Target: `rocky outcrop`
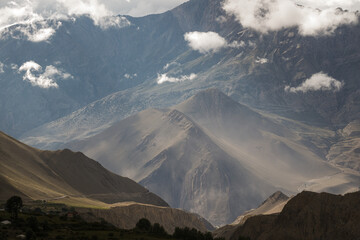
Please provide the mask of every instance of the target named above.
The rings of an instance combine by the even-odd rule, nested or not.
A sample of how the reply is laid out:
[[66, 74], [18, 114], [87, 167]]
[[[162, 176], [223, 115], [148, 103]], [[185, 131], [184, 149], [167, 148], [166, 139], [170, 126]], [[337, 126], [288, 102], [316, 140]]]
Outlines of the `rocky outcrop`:
[[285, 206], [281, 213], [272, 215], [264, 216], [259, 215], [248, 219], [244, 225], [238, 227], [235, 232], [230, 238], [230, 240], [237, 240], [239, 236], [248, 237], [253, 240], [262, 240], [273, 239], [284, 240], [288, 239], [299, 240], [307, 239], [308, 240], [325, 239], [329, 240], [348, 239], [360, 239], [360, 233], [359, 223], [360, 219], [360, 192], [350, 193], [343, 196], [326, 193], [302, 192], [290, 200]]
[[214, 237], [229, 239], [234, 235], [239, 226], [243, 225], [249, 218], [260, 215], [264, 216], [265, 215], [269, 215], [281, 212], [283, 208], [290, 198], [281, 192], [282, 191], [277, 191], [264, 201], [258, 208], [250, 210], [246, 212], [240, 216], [232, 223], [228, 225], [221, 227], [217, 229], [213, 232]]

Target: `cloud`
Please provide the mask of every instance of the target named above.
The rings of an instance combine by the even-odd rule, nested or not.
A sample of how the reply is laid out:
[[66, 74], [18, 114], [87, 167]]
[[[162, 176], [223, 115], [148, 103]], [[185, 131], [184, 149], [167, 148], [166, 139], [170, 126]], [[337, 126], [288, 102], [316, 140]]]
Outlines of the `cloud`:
[[137, 77], [137, 74], [136, 73], [132, 74], [127, 73], [123, 75], [125, 76], [124, 77], [127, 79], [132, 79]]
[[[322, 10], [311, 7], [301, 6], [290, 0], [224, 0], [223, 8], [229, 15], [233, 15], [244, 27], [248, 27], [260, 32], [265, 33], [291, 27], [298, 27], [300, 35], [310, 35], [314, 36], [319, 35], [327, 35], [333, 33], [335, 29], [341, 25], [357, 23], [358, 19], [355, 13], [336, 9], [333, 4], [332, 6], [322, 4], [323, 8]], [[313, 6], [315, 1], [304, 0]], [[338, 1], [339, 2], [346, 2], [344, 1]]]
[[4, 63], [0, 62], [0, 73], [4, 73]]
[[188, 43], [191, 48], [200, 52], [201, 53], [216, 52], [220, 50], [222, 48], [226, 47], [228, 44], [226, 40], [218, 34], [214, 32], [200, 32], [194, 31], [196, 32], [191, 32], [185, 33], [184, 37], [185, 39]]
[[254, 61], [257, 63], [264, 64], [268, 62], [268, 59], [266, 58], [262, 58], [256, 57], [258, 58]]
[[99, 25], [101, 27], [105, 29], [112, 27], [123, 27], [128, 26], [131, 24], [128, 19], [122, 16], [115, 16], [115, 13], [110, 10], [104, 3], [97, 0], [81, 0], [77, 1], [69, 0], [56, 0], [64, 8], [67, 15], [75, 16], [86, 15], [93, 19], [95, 25]]
[[125, 16], [117, 16], [114, 12], [109, 10], [110, 8], [97, 0], [82, 0], [78, 1], [64, 0], [56, 0], [44, 1], [46, 0], [22, 1], [18, 0], [0, 4], [0, 37], [3, 38], [7, 36], [18, 39], [25, 37], [25, 39], [34, 42], [40, 42], [50, 39], [61, 25], [61, 21], [71, 19], [75, 16], [85, 15], [91, 18], [94, 22], [94, 24], [99, 26], [104, 29], [112, 27], [121, 28], [131, 25], [130, 21]]
[[4, 38], [7, 36], [17, 39], [24, 38], [30, 41], [34, 42], [38, 42], [48, 40], [56, 31], [61, 25], [60, 21], [53, 19], [49, 19], [45, 20], [44, 17], [39, 14], [35, 13], [34, 9], [31, 1], [26, 1], [20, 4], [12, 1], [5, 6], [0, 8], [0, 37]]
[[70, 74], [58, 69], [52, 65], [47, 66], [44, 71], [42, 71], [42, 67], [37, 63], [33, 61], [27, 61], [29, 62], [25, 62], [19, 69], [19, 72], [25, 72], [23, 76], [23, 80], [26, 81], [30, 82], [33, 86], [36, 86], [42, 88], [58, 88], [58, 84], [56, 83], [54, 79], [58, 79], [59, 78], [64, 79], [73, 78]]
[[177, 66], [181, 66], [181, 64], [175, 61], [173, 62], [167, 63], [163, 68], [163, 70], [167, 70]]
[[210, 32], [200, 32], [194, 31], [196, 32], [189, 32], [184, 34], [184, 38], [188, 43], [188, 44], [192, 49], [204, 54], [212, 52], [217, 52], [223, 48], [229, 48], [227, 47], [235, 48], [245, 47], [245, 42], [241, 41], [240, 42], [236, 41], [229, 43], [228, 43], [226, 39], [222, 37], [217, 33], [209, 31]]
[[309, 91], [334, 91], [334, 92], [338, 91], [343, 87], [344, 83], [337, 80], [333, 78], [322, 72], [320, 72], [313, 75], [308, 79], [303, 82], [302, 84], [297, 87], [293, 87], [287, 86], [285, 87], [285, 91], [293, 93], [301, 92], [305, 93]]
[[192, 73], [189, 75], [183, 75], [179, 77], [168, 77], [166, 73], [164, 74], [158, 74], [157, 81], [158, 84], [163, 84], [161, 83], [169, 82], [173, 83], [186, 81], [195, 79], [197, 76], [196, 74]]

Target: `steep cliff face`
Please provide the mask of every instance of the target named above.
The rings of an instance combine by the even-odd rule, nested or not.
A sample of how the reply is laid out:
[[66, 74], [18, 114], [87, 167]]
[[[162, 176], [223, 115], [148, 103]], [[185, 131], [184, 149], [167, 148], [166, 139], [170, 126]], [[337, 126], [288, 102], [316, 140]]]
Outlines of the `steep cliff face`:
[[204, 219], [195, 214], [172, 208], [138, 204], [130, 204], [127, 206], [121, 206], [108, 209], [77, 209], [83, 218], [88, 221], [95, 221], [102, 218], [116, 226], [123, 229], [133, 229], [140, 218], [147, 218], [152, 224], [157, 223], [163, 226], [168, 233], [172, 234], [177, 226], [183, 228], [185, 227], [194, 228], [204, 232], [214, 230], [213, 226]]
[[232, 240], [238, 239], [239, 236], [250, 237], [250, 239], [292, 239], [296, 240], [305, 239], [313, 240], [318, 239], [358, 239], [360, 236], [360, 230], [357, 225], [360, 219], [360, 192], [350, 193], [343, 196], [324, 193], [302, 192], [290, 200], [285, 206], [281, 213], [276, 215], [262, 216], [256, 216], [247, 220], [244, 225], [238, 227], [237, 231], [229, 238]]

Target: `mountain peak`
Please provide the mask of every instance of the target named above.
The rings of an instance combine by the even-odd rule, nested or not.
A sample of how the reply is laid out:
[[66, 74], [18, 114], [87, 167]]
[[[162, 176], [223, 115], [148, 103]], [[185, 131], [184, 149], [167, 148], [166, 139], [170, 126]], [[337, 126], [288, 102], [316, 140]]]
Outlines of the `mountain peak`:
[[289, 197], [280, 191], [277, 191], [264, 201], [262, 205], [269, 203], [272, 203], [281, 202], [285, 201], [289, 199]]
[[222, 113], [229, 111], [232, 112], [236, 108], [241, 108], [242, 110], [251, 111], [249, 108], [235, 101], [225, 94], [219, 90], [215, 88], [210, 88], [199, 92], [182, 103], [174, 107], [184, 113], [196, 113], [210, 115]]

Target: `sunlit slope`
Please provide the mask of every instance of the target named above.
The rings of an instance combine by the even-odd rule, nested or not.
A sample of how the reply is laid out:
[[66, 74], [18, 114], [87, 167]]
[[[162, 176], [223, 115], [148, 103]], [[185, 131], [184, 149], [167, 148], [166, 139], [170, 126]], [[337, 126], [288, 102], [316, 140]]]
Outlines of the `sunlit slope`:
[[48, 151], [41, 151], [25, 145], [10, 137], [3, 133], [0, 133], [0, 175], [3, 180], [1, 183], [1, 189], [6, 189], [1, 192], [1, 199], [5, 200], [13, 194], [18, 193], [30, 199], [57, 200], [69, 201], [69, 198], [77, 199], [80, 203], [83, 199], [89, 205], [97, 205], [101, 206], [105, 203], [113, 203], [125, 201], [132, 201], [164, 206], [168, 205], [163, 200], [128, 178], [122, 177], [110, 172], [104, 168], [98, 163], [88, 158], [81, 153], [75, 153], [68, 150], [64, 150], [52, 152]]

